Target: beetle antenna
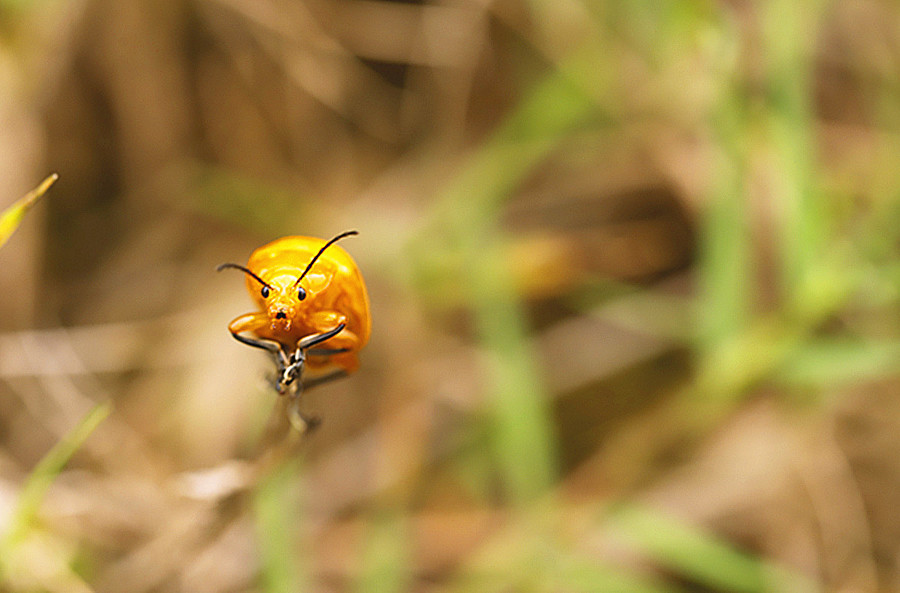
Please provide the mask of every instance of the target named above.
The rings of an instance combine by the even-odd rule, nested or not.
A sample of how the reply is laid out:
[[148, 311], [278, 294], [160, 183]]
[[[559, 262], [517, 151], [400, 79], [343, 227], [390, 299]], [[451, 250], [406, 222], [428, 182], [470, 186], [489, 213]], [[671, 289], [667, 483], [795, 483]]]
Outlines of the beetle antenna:
[[312, 259], [294, 284], [295, 287], [310, 270], [317, 260], [327, 248], [339, 240], [349, 236], [358, 235], [358, 231], [354, 230], [346, 231], [332, 238], [320, 249]]
[[252, 277], [264, 286], [270, 288], [268, 289], [273, 290], [272, 286], [263, 280], [256, 274], [247, 268], [238, 264], [232, 263], [224, 263], [217, 266], [216, 271], [220, 272], [225, 269], [231, 268], [240, 270]]

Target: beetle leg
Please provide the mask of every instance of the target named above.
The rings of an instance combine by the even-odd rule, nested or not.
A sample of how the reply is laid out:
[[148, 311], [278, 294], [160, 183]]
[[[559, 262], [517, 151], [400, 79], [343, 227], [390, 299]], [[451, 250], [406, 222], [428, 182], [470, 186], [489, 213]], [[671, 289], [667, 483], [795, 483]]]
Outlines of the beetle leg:
[[[314, 350], [310, 349], [308, 353], [315, 356], [310, 358], [309, 367], [319, 367], [332, 365], [343, 369], [349, 373], [355, 371], [358, 367], [359, 363], [356, 351], [359, 343], [359, 337], [349, 329], [344, 329], [340, 334], [335, 336]], [[322, 311], [315, 314], [311, 322], [312, 327], [332, 327], [336, 320], [344, 321], [347, 317], [334, 311]]]
[[300, 340], [297, 345], [297, 350], [306, 350], [317, 344], [325, 341], [335, 336], [346, 328], [346, 323], [342, 323], [333, 329], [322, 333], [314, 334], [305, 337]]
[[304, 337], [298, 343], [296, 348], [290, 355], [286, 355], [280, 345], [277, 352], [276, 359], [278, 376], [276, 385], [276, 390], [281, 394], [286, 393], [288, 386], [301, 377], [304, 364], [306, 360], [307, 349], [314, 345], [327, 340], [341, 332], [346, 324], [340, 324], [339, 326], [329, 331]]
[[[306, 336], [299, 341], [296, 348], [290, 355], [285, 358], [283, 363], [279, 362], [278, 369], [280, 376], [278, 380], [278, 389], [279, 393], [284, 393], [287, 386], [300, 377], [306, 360], [306, 351], [311, 346], [329, 339], [340, 332], [345, 328], [344, 324], [340, 324], [339, 326], [327, 332]], [[279, 355], [284, 356], [283, 351], [279, 347]]]
[[256, 330], [265, 326], [268, 322], [267, 316], [263, 313], [258, 312], [243, 315], [233, 320], [229, 325], [229, 330], [234, 338], [241, 343], [266, 350], [272, 355], [276, 365], [280, 381], [285, 369], [292, 363], [284, 350], [282, 344], [274, 340], [243, 335], [242, 333]]
[[[345, 354], [350, 354], [356, 350], [360, 340], [358, 336], [352, 331], [348, 329], [344, 329], [341, 333], [329, 341], [325, 348], [336, 350], [346, 350]], [[333, 327], [339, 323], [346, 323], [346, 316], [336, 311], [326, 311], [328, 310], [315, 313], [310, 321], [310, 325], [315, 328], [324, 328]], [[349, 355], [341, 358], [351, 358]]]
[[242, 315], [236, 318], [229, 324], [228, 328], [233, 337], [237, 340], [247, 345], [268, 350], [274, 353], [283, 349], [279, 342], [272, 340], [260, 338], [253, 338], [241, 334], [245, 332], [255, 331], [266, 326], [268, 322], [267, 316], [264, 313], [259, 312]]
[[235, 339], [245, 344], [250, 346], [267, 350], [278, 358], [286, 360], [282, 345], [277, 341], [260, 338], [253, 338], [238, 334], [232, 334]]

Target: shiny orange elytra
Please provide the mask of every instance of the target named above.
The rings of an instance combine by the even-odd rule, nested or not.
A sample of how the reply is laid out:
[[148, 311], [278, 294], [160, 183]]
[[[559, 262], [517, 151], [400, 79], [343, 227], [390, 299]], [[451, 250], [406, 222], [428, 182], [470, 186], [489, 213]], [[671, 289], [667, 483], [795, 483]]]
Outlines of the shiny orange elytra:
[[303, 364], [312, 368], [333, 366], [345, 372], [352, 372], [358, 368], [358, 352], [368, 342], [371, 326], [368, 295], [362, 275], [351, 256], [334, 242], [358, 232], [349, 230], [328, 241], [314, 237], [290, 236], [276, 240], [257, 249], [252, 253], [246, 267], [235, 264], [222, 264], [218, 269], [235, 268], [245, 272], [247, 289], [259, 310], [236, 317], [228, 327], [233, 336], [241, 342], [268, 350], [286, 363], [289, 356], [303, 356]]

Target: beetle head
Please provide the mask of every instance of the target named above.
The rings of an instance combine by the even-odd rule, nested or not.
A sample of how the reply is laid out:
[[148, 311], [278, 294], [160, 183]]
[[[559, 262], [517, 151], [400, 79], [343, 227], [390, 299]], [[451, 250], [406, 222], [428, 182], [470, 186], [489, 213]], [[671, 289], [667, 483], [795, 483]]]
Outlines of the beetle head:
[[327, 248], [342, 238], [358, 234], [355, 230], [342, 232], [324, 244], [312, 258], [306, 267], [298, 277], [282, 274], [267, 281], [246, 267], [232, 263], [224, 263], [217, 267], [217, 272], [229, 268], [238, 269], [256, 280], [260, 286], [260, 295], [264, 303], [271, 330], [289, 332], [302, 308], [301, 302], [314, 295], [313, 291], [301, 285], [301, 282]]
[[271, 330], [276, 331], [289, 332], [302, 305], [299, 303], [307, 297], [306, 289], [299, 289], [294, 286], [295, 280], [293, 276], [283, 275], [272, 279], [269, 284], [261, 289], [261, 295], [264, 299], [266, 311], [270, 324]]

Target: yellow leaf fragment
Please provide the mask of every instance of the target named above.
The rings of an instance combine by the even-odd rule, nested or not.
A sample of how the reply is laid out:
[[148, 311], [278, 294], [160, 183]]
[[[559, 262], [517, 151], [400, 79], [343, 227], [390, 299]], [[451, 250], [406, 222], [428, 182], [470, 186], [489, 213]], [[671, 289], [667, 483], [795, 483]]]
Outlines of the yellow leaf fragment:
[[40, 199], [59, 177], [55, 172], [41, 182], [39, 186], [14, 203], [0, 214], [0, 247], [2, 247], [19, 225], [24, 216], [31, 207]]

